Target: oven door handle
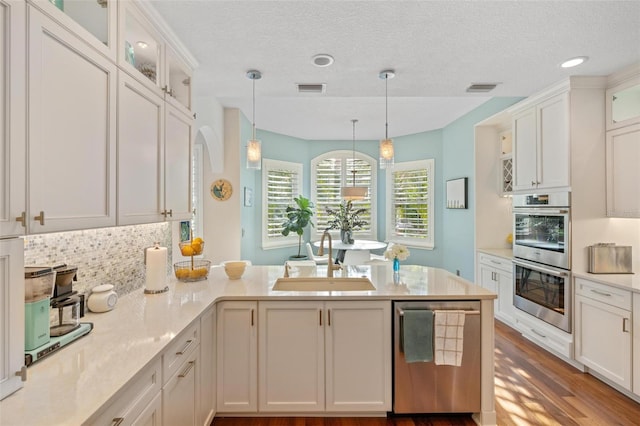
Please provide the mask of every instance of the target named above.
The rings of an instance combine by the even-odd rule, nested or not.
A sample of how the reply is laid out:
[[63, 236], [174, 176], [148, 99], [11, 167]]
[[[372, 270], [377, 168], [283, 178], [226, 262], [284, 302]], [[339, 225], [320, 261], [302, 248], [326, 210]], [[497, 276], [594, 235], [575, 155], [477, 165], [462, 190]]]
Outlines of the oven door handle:
[[563, 277], [568, 277], [569, 273], [565, 271], [558, 270], [545, 267], [540, 265], [513, 259], [513, 264], [537, 271], [543, 272], [554, 276]]
[[552, 214], [561, 215], [568, 214], [570, 210], [566, 209], [546, 208], [523, 208], [513, 207], [513, 214], [520, 214], [543, 215]]

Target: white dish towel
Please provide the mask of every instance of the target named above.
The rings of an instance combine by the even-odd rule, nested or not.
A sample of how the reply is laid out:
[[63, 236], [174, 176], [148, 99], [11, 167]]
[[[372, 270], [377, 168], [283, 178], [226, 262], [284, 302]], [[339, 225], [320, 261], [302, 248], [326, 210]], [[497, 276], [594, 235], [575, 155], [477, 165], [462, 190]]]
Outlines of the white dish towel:
[[434, 310], [434, 361], [436, 365], [447, 365], [460, 366], [462, 361], [463, 349], [463, 343], [465, 316], [465, 311], [461, 310]]

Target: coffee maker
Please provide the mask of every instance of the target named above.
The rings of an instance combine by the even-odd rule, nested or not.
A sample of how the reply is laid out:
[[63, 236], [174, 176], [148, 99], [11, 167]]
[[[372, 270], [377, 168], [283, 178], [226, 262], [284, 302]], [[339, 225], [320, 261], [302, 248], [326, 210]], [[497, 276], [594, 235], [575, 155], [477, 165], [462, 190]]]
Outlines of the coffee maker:
[[53, 267], [45, 266], [25, 267], [25, 365], [30, 365], [90, 332], [93, 327], [93, 323], [81, 323], [80, 319], [84, 314], [84, 295], [79, 295], [72, 289], [72, 282], [77, 280], [77, 267], [62, 264]]

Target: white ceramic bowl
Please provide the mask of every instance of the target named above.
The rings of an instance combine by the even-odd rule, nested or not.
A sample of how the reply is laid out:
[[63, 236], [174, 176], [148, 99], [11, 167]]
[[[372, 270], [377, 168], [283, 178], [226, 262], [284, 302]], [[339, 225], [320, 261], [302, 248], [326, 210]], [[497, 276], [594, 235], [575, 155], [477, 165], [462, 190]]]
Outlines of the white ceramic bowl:
[[223, 265], [225, 272], [230, 279], [240, 279], [244, 273], [246, 266], [246, 262], [242, 261], [228, 261], [223, 263]]

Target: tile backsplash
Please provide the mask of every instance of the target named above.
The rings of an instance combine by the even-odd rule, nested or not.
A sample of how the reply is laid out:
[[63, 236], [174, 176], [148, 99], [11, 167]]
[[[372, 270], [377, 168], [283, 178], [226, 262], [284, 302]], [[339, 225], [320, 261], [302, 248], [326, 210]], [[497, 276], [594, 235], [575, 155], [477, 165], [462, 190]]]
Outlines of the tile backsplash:
[[73, 289], [88, 296], [93, 287], [104, 284], [113, 284], [116, 292], [121, 296], [144, 286], [145, 280], [144, 249], [151, 246], [156, 242], [168, 249], [167, 275], [171, 274], [171, 223], [159, 223], [46, 234], [24, 236], [25, 246], [25, 266], [40, 265], [54, 266], [62, 263], [78, 267], [77, 281], [73, 283]]

